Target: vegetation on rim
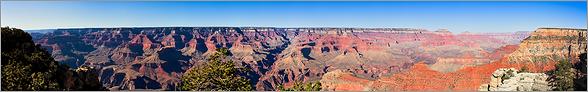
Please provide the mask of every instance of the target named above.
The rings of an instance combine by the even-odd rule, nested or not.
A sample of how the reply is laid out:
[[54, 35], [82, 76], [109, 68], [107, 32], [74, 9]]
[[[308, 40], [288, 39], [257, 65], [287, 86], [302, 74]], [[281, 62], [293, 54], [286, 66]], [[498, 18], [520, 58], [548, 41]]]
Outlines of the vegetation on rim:
[[106, 90], [98, 81], [98, 77], [93, 68], [88, 67], [84, 67], [83, 71], [76, 71], [70, 70], [68, 66], [60, 64], [52, 58], [50, 54], [32, 41], [32, 37], [27, 33], [20, 29], [14, 28], [2, 27], [1, 29], [2, 49], [1, 55], [2, 61], [2, 90], [12, 91], [21, 90]]
[[577, 62], [573, 64], [570, 59], [564, 58], [558, 58], [558, 62], [556, 65], [556, 69], [548, 72], [549, 76], [550, 74], [550, 84], [555, 88], [552, 90], [561, 91], [574, 91], [574, 90], [578, 91], [582, 90], [586, 90], [586, 53], [582, 53], [579, 57], [579, 62]]
[[221, 48], [216, 50], [217, 52], [210, 56], [207, 62], [198, 65], [193, 69], [185, 73], [181, 79], [182, 81], [181, 89], [184, 90], [209, 91], [248, 91], [253, 90], [252, 86], [249, 80], [237, 74], [246, 71], [242, 68], [236, 68], [232, 60], [224, 59], [230, 53], [227, 48]]

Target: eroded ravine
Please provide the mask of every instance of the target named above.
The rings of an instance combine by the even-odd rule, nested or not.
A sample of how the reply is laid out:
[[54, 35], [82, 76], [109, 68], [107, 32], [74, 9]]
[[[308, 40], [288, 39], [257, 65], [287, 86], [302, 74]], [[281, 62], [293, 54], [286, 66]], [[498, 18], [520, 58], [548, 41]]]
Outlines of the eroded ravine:
[[[335, 71], [347, 72], [360, 79], [371, 80], [386, 78], [399, 75], [423, 64], [433, 72], [460, 72], [469, 67], [484, 65], [500, 59], [504, 54], [508, 54], [512, 50], [501, 50], [505, 49], [512, 49], [512, 45], [518, 45], [520, 41], [528, 36], [528, 32], [504, 33], [461, 33], [455, 34], [445, 30], [429, 31], [421, 29], [399, 28], [278, 28], [256, 27], [153, 27], [151, 28], [93, 28], [71, 29], [58, 29], [39, 38], [35, 42], [50, 51], [57, 60], [74, 67], [82, 65], [93, 66], [101, 69], [100, 80], [105, 86], [113, 90], [124, 90], [149, 89], [174, 90], [178, 84], [183, 73], [198, 64], [205, 61], [207, 56], [214, 52], [216, 48], [227, 47], [231, 52], [231, 57], [239, 66], [250, 67], [252, 71], [241, 74], [252, 80], [257, 90], [274, 90], [276, 86], [281, 85], [288, 86], [294, 82], [320, 81], [325, 73]], [[65, 38], [79, 40], [59, 40]], [[456, 89], [462, 86], [454, 85]]]

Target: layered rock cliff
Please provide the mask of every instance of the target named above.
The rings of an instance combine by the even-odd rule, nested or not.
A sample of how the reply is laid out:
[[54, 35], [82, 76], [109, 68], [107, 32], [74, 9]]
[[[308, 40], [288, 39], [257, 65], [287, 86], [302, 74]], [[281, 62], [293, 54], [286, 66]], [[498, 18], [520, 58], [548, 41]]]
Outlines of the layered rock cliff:
[[[332, 71], [336, 71], [345, 78], [334, 78], [345, 81], [349, 79], [360, 82], [369, 81], [374, 82], [374, 85], [362, 85], [363, 89], [378, 90], [412, 90], [433, 87], [437, 89], [466, 89], [479, 86], [485, 76], [468, 74], [472, 72], [479, 72], [486, 73], [486, 68], [471, 68], [500, 62], [493, 62], [514, 51], [521, 40], [528, 36], [527, 32], [507, 33], [462, 33], [456, 34], [446, 31], [429, 31], [421, 29], [399, 28], [278, 28], [256, 27], [155, 27], [151, 28], [93, 28], [71, 29], [59, 29], [41, 36], [36, 42], [51, 52], [58, 61], [73, 67], [84, 65], [100, 68], [100, 82], [112, 90], [129, 90], [146, 89], [175, 90], [180, 82], [180, 78], [185, 71], [200, 63], [218, 47], [228, 47], [233, 55], [229, 56], [240, 66], [251, 68], [252, 71], [241, 74], [251, 80], [257, 90], [273, 90], [279, 85], [287, 86], [295, 82], [301, 82], [325, 80], [325, 74]], [[436, 82], [424, 80], [429, 77], [413, 77], [414, 76], [428, 75], [441, 82], [454, 76], [460, 76], [464, 78], [472, 77], [475, 82], [461, 85], [420, 85], [421, 82]], [[331, 86], [331, 88], [345, 88], [349, 90], [355, 90], [361, 86]], [[377, 88], [391, 86], [386, 83], [394, 79], [397, 85], [386, 89]], [[459, 72], [446, 77], [437, 77], [452, 72]], [[335, 81], [329, 84], [340, 84], [344, 82]], [[452, 82], [469, 82], [455, 79]], [[409, 85], [400, 82], [417, 83]], [[371, 80], [385, 80], [377, 82]], [[495, 67], [491, 65], [487, 67]]]
[[[492, 57], [502, 57], [501, 59], [495, 60], [485, 64], [463, 67], [454, 72], [445, 72], [434, 71], [435, 64], [429, 65], [422, 63], [418, 63], [414, 65], [408, 70], [388, 76], [381, 77], [374, 80], [370, 80], [357, 76], [350, 72], [329, 72], [325, 74], [330, 76], [323, 76], [321, 82], [326, 90], [414, 90], [466, 90], [470, 91], [477, 90], [480, 85], [490, 82], [492, 73], [496, 70], [502, 68], [513, 68], [518, 69], [522, 67], [528, 67], [530, 71], [537, 72], [543, 72], [555, 69], [555, 60], [568, 58], [566, 59], [573, 61], [579, 61], [578, 56], [582, 53], [586, 52], [586, 29], [547, 28], [541, 28], [533, 32], [531, 36], [522, 41], [521, 45], [517, 46], [505, 46], [500, 49], [494, 51]], [[546, 58], [541, 60], [537, 60], [533, 58]], [[437, 63], [442, 63], [438, 61]]]
[[520, 48], [512, 54], [509, 55], [509, 61], [514, 62], [543, 62], [552, 61], [557, 58], [565, 58], [577, 61], [577, 59], [572, 59], [578, 57], [582, 53], [586, 53], [587, 46], [586, 45], [586, 29], [579, 29], [557, 28], [539, 28], [534, 32], [520, 44]]

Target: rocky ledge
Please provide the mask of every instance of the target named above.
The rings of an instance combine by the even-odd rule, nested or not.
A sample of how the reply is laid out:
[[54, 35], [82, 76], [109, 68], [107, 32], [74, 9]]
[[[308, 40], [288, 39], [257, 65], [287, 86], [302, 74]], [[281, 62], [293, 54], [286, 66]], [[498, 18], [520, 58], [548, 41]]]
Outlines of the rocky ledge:
[[479, 91], [547, 91], [552, 89], [552, 88], [548, 83], [548, 75], [547, 75], [543, 73], [531, 73], [518, 71], [517, 69], [511, 68], [503, 68], [496, 70], [492, 75], [491, 80], [489, 84], [484, 84], [480, 86]]

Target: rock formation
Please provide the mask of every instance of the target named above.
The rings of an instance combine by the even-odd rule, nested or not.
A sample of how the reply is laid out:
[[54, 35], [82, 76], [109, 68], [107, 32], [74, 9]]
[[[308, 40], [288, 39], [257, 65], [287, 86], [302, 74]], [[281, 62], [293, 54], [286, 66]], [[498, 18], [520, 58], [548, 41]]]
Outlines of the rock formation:
[[492, 74], [492, 75], [490, 83], [481, 85], [479, 91], [549, 91], [553, 88], [548, 84], [548, 78], [549, 76], [544, 73], [525, 73], [527, 72], [519, 73], [518, 69], [510, 68], [502, 68], [497, 70]]
[[[586, 37], [586, 29], [545, 28], [541, 28], [531, 34], [533, 35], [523, 40], [520, 46], [505, 46], [492, 52], [491, 57], [501, 57], [500, 59], [492, 61], [488, 63], [471, 66], [466, 66], [454, 72], [443, 72], [435, 71], [435, 64], [429, 65], [421, 62], [413, 65], [413, 66], [405, 71], [388, 76], [381, 77], [374, 80], [368, 80], [352, 73], [337, 73], [339, 76], [325, 76], [321, 81], [327, 83], [322, 86], [328, 88], [324, 90], [386, 90], [415, 91], [448, 90], [458, 90], [473, 91], [478, 89], [484, 83], [489, 83], [491, 80], [491, 76], [494, 71], [501, 68], [513, 68], [518, 69], [522, 67], [528, 67], [530, 71], [542, 73], [554, 69], [555, 60], [562, 58], [568, 58], [572, 61], [580, 61], [575, 57], [586, 51]], [[535, 62], [528, 58], [538, 58], [545, 57], [544, 62]], [[332, 83], [332, 81], [347, 81], [347, 83], [342, 84]], [[553, 49], [555, 48], [565, 48], [563, 49]]]
[[[475, 90], [483, 83], [487, 83], [489, 74], [499, 68], [509, 67], [524, 64], [510, 64], [504, 57], [516, 51], [520, 53], [518, 44], [530, 34], [526, 32], [506, 33], [466, 33], [454, 34], [448, 31], [429, 31], [421, 29], [401, 28], [282, 28], [260, 27], [147, 27], [145, 28], [98, 28], [58, 29], [52, 32], [44, 34], [35, 41], [52, 53], [57, 60], [73, 67], [87, 65], [100, 69], [100, 82], [112, 90], [137, 90], [142, 89], [175, 90], [176, 86], [180, 83], [179, 79], [185, 71], [206, 60], [207, 56], [214, 52], [216, 48], [225, 47], [229, 48], [232, 54], [230, 58], [238, 65], [253, 70], [242, 74], [251, 80], [257, 90], [273, 90], [279, 85], [287, 86], [295, 82], [324, 81], [323, 86], [330, 90]], [[571, 42], [571, 50], [586, 48], [585, 43], [577, 42]], [[581, 35], [585, 38], [585, 32], [565, 32], [570, 35]], [[520, 54], [526, 57], [532, 54]], [[531, 43], [523, 41], [524, 45]], [[529, 47], [519, 47], [523, 48], [534, 49]]]
[[509, 61], [514, 62], [546, 62], [553, 59], [558, 58], [567, 58], [569, 59], [578, 57], [582, 53], [586, 53], [587, 46], [586, 45], [586, 40], [587, 33], [586, 29], [579, 29], [557, 28], [539, 28], [534, 32], [520, 44], [520, 48], [512, 54], [509, 55]]

